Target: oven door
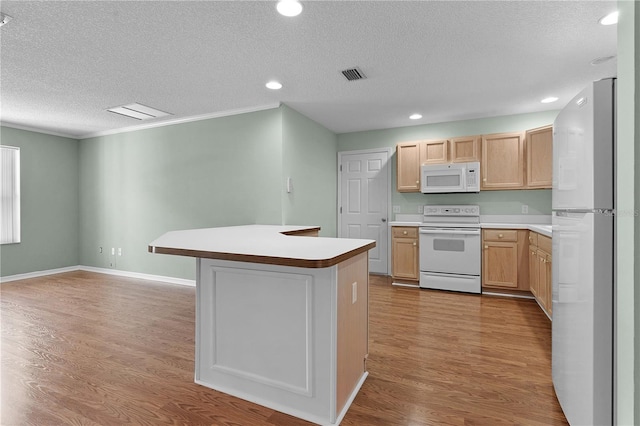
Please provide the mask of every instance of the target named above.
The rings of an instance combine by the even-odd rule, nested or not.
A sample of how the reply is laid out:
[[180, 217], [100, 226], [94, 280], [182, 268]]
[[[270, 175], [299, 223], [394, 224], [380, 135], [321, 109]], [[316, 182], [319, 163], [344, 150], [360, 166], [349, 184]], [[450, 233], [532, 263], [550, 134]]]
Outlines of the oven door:
[[419, 236], [420, 250], [420, 270], [424, 272], [432, 272], [465, 275], [480, 275], [481, 265], [481, 245], [480, 228], [439, 228], [421, 227]]

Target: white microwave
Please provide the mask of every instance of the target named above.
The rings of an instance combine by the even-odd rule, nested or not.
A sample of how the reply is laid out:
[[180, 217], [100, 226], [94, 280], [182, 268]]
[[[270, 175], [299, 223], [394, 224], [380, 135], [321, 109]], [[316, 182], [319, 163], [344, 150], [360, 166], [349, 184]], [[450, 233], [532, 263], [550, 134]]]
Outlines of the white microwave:
[[468, 192], [480, 192], [480, 162], [469, 162], [467, 163], [437, 164], [421, 166], [421, 193], [445, 193]]

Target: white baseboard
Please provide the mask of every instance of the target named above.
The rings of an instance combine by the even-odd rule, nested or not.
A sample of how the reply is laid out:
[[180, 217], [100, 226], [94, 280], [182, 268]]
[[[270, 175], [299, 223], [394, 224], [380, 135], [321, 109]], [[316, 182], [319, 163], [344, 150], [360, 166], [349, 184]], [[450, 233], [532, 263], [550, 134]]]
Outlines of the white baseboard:
[[505, 293], [486, 291], [482, 291], [482, 295], [496, 296], [500, 297], [515, 298], [530, 299], [534, 299], [536, 298], [531, 295], [521, 295], [509, 293]]
[[91, 272], [146, 280], [195, 287], [195, 280], [191, 280], [178, 278], [126, 271], [104, 268], [102, 268], [80, 265], [75, 266], [39, 271], [2, 277], [0, 277], [0, 283], [2, 283], [39, 277], [81, 270]]
[[75, 271], [79, 270], [81, 266], [73, 266], [53, 269], [40, 271], [36, 271], [27, 273], [11, 275], [10, 276], [0, 277], [0, 283], [2, 283], [33, 278], [63, 273]]
[[87, 266], [82, 265], [79, 266], [79, 270], [104, 274], [134, 278], [180, 285], [191, 286], [195, 287], [195, 280], [191, 280], [172, 277], [140, 273], [120, 270]]
[[413, 284], [397, 282], [392, 282], [393, 287], [394, 286], [398, 286], [415, 288], [419, 288], [419, 284]]

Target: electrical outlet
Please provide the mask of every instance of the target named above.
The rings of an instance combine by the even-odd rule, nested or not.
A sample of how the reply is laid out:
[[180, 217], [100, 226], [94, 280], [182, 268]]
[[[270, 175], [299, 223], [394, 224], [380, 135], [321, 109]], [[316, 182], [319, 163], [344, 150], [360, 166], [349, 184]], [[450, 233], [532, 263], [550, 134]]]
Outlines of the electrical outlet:
[[355, 304], [357, 300], [357, 282], [353, 282], [352, 285], [352, 304]]
[[111, 255], [114, 256], [115, 256], [115, 248], [112, 248], [111, 251]]
[[524, 203], [521, 208], [521, 213], [524, 214], [528, 214], [528, 205], [524, 205]]
[[118, 248], [118, 256], [122, 256], [122, 248]]
[[395, 205], [393, 207], [393, 213], [400, 213], [401, 211], [401, 206]]
[[98, 251], [101, 255], [103, 252], [103, 247], [98, 247]]

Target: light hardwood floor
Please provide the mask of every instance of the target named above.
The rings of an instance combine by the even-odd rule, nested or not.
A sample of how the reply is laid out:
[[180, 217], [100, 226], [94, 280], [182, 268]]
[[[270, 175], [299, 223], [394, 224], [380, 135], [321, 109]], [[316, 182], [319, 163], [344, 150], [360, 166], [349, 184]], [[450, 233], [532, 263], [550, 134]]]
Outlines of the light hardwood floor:
[[[241, 425], [306, 425], [310, 423], [194, 384], [194, 288], [190, 288], [85, 272], [75, 272], [7, 283], [0, 285], [1, 315], [0, 425]], [[550, 323], [534, 301], [392, 287], [386, 278], [372, 276], [370, 290], [370, 352], [368, 366], [370, 374], [342, 423], [348, 425], [567, 425], [555, 398], [550, 375]]]

